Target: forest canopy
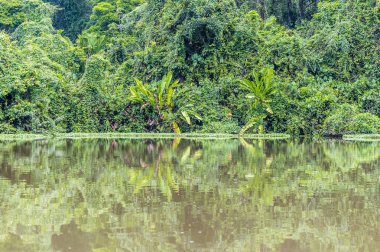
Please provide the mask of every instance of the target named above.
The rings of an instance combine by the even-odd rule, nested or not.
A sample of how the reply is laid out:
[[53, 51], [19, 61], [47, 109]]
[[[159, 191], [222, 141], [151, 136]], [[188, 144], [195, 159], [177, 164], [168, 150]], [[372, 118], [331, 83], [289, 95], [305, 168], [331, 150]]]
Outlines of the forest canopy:
[[334, 135], [360, 133], [379, 133], [380, 126], [380, 2], [373, 0], [185, 0], [0, 0], [0, 133], [95, 132], [179, 132], [229, 133], [248, 132], [280, 132], [298, 135]]

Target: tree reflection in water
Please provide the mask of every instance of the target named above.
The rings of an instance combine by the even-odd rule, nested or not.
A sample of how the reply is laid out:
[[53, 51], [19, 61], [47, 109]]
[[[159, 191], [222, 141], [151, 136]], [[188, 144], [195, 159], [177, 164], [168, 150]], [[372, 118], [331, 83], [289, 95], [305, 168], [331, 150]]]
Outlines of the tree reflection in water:
[[68, 224], [62, 225], [60, 228], [60, 234], [53, 234], [51, 239], [51, 243], [53, 250], [62, 251], [62, 252], [75, 251], [90, 252], [92, 251], [89, 240], [89, 234], [84, 232], [80, 230], [76, 224], [72, 221]]
[[16, 142], [3, 142], [0, 147], [0, 251], [151, 251], [200, 251], [236, 251], [375, 251], [380, 245], [380, 218], [378, 210], [380, 205], [380, 172], [378, 168], [380, 159], [380, 143], [359, 143], [336, 141], [309, 142], [305, 141], [221, 140], [75, 140]]

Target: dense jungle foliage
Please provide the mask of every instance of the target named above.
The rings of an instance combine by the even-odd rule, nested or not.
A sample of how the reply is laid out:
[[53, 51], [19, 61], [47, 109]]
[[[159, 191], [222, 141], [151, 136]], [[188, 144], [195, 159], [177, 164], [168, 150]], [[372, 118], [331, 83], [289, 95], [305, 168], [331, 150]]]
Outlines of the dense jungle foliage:
[[[356, 133], [375, 133], [380, 131], [380, 2], [374, 0], [194, 0], [0, 0], [0, 133], [35, 132], [170, 132], [174, 131], [235, 133], [240, 132], [284, 132], [292, 134], [333, 135]], [[172, 82], [167, 79], [170, 74]]]

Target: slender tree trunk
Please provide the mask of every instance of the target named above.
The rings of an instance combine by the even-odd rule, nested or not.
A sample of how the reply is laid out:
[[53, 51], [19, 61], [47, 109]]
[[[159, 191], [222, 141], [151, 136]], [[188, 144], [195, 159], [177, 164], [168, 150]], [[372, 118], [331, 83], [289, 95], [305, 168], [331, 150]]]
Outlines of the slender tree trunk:
[[293, 24], [292, 15], [292, 2], [291, 0], [287, 0], [287, 4], [288, 18], [287, 16], [289, 25], [292, 25]]
[[305, 17], [305, 4], [304, 0], [299, 0], [299, 10], [301, 19], [304, 19]]
[[259, 12], [261, 18], [264, 19], [266, 18], [265, 8], [265, 4], [264, 0], [257, 0], [257, 7], [256, 7], [258, 12]]

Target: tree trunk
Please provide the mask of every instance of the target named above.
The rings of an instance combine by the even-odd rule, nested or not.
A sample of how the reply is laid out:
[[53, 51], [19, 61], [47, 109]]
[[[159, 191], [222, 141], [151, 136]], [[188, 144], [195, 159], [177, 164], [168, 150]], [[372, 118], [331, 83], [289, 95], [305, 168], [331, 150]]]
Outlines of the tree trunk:
[[265, 4], [264, 0], [257, 0], [257, 7], [256, 5], [257, 10], [259, 13], [261, 18], [264, 19], [266, 18], [265, 8]]
[[305, 4], [304, 0], [299, 0], [299, 8], [300, 18], [303, 19], [305, 18]]
[[288, 18], [287, 16], [288, 20], [288, 24], [291, 25], [293, 24], [292, 15], [292, 2], [291, 0], [287, 0], [287, 6]]

